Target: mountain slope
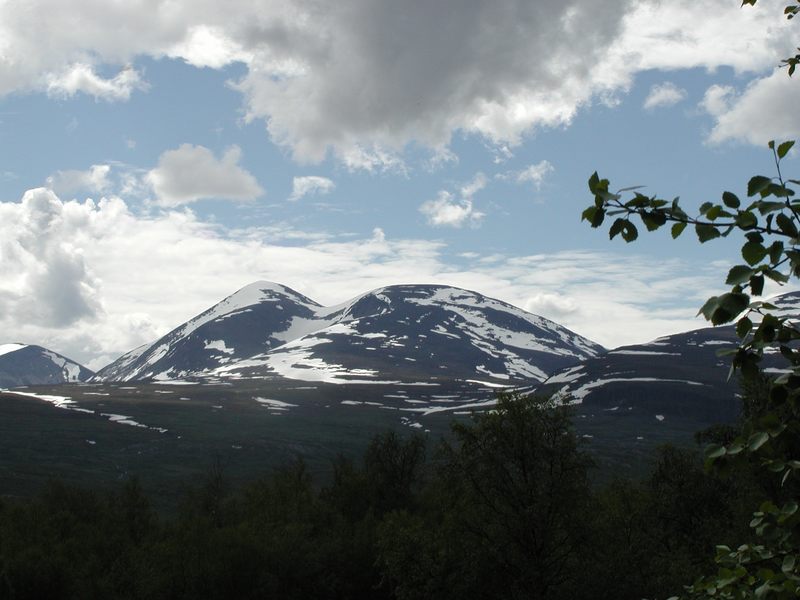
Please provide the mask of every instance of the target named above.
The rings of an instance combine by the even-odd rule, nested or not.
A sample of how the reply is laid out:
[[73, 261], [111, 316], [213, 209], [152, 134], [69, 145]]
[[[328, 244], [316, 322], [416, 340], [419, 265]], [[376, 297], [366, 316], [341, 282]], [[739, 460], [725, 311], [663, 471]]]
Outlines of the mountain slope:
[[325, 307], [282, 285], [259, 281], [239, 291], [146, 348], [133, 350], [99, 372], [99, 380], [136, 380], [199, 377], [253, 378], [274, 377], [336, 383], [368, 383], [401, 379], [426, 381], [432, 378], [476, 378], [507, 385], [542, 381], [549, 372], [599, 354], [604, 349], [596, 344], [548, 320], [499, 301], [466, 290], [438, 285], [394, 285], [367, 293], [335, 307]]
[[[634, 407], [662, 416], [669, 415], [726, 420], [734, 419], [738, 414], [741, 405], [736, 396], [739, 386], [736, 374], [729, 379], [730, 357], [721, 357], [716, 354], [721, 349], [736, 348], [740, 342], [733, 325], [710, 327], [663, 337], [648, 343], [617, 348], [583, 363], [554, 373], [537, 390], [547, 393], [555, 393], [572, 401], [602, 410], [627, 410]], [[800, 317], [800, 292], [791, 292], [769, 300], [779, 308], [773, 313], [792, 318]], [[768, 349], [764, 356], [763, 367], [767, 373], [774, 372], [781, 362], [777, 349]]]
[[235, 360], [248, 357], [283, 343], [281, 334], [289, 330], [294, 319], [314, 319], [321, 307], [316, 303], [286, 287], [268, 282], [257, 282], [243, 288], [170, 332], [151, 345], [137, 348], [127, 353], [98, 372], [97, 379], [107, 381], [123, 381], [157, 379], [174, 379], [203, 373]]
[[8, 388], [27, 385], [39, 385], [86, 381], [93, 376], [93, 372], [79, 364], [61, 355], [40, 346], [19, 344], [0, 344], [0, 387]]

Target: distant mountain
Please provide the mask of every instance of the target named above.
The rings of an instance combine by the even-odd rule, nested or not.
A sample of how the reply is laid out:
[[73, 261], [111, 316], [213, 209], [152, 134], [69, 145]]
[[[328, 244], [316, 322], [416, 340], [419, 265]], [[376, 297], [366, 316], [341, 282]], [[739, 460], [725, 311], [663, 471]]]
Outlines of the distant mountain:
[[[735, 418], [740, 410], [738, 375], [729, 378], [731, 358], [718, 356], [717, 352], [722, 349], [737, 347], [740, 341], [733, 325], [710, 327], [662, 337], [648, 343], [621, 347], [554, 373], [537, 388], [540, 392], [557, 394], [578, 403], [601, 410], [623, 411], [633, 407], [649, 411], [654, 415], [690, 416], [695, 418], [725, 421]], [[791, 292], [769, 300], [779, 308], [775, 313], [791, 317], [800, 317], [800, 292]], [[776, 351], [765, 353], [763, 367], [767, 373], [776, 371], [781, 363]]]
[[61, 355], [40, 346], [10, 343], [0, 345], [0, 387], [9, 388], [27, 385], [42, 385], [86, 381], [94, 375], [92, 371], [73, 361]]
[[397, 285], [374, 290], [335, 307], [325, 307], [283, 285], [256, 281], [161, 338], [152, 345], [133, 350], [98, 372], [97, 380], [109, 381], [158, 380], [192, 378], [222, 378], [235, 379], [272, 377], [333, 383], [376, 383], [396, 380], [427, 382], [433, 379], [479, 379], [495, 384], [516, 385], [543, 381], [550, 372], [600, 354], [605, 349], [553, 322], [497, 300], [467, 290], [439, 285]]
[[738, 387], [738, 379], [728, 380], [730, 361], [717, 356], [716, 351], [725, 348], [735, 348], [738, 342], [734, 327], [727, 326], [703, 329], [662, 337], [648, 343], [617, 348], [601, 356], [589, 359], [579, 365], [556, 372], [539, 387], [539, 391], [556, 394], [573, 402], [606, 410], [626, 410], [632, 406], [658, 414], [685, 415], [711, 417], [727, 420], [734, 418], [738, 412], [738, 402], [735, 397]]

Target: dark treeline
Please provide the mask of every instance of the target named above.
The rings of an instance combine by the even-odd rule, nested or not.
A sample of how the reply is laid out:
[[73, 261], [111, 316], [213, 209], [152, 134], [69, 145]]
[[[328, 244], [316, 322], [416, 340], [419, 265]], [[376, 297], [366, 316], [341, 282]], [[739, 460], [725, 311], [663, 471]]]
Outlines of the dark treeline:
[[[756, 477], [737, 472], [736, 479], [703, 471], [698, 452], [661, 448], [649, 476], [640, 481], [616, 480], [602, 486], [590, 486], [591, 461], [572, 429], [569, 410], [538, 398], [503, 397], [495, 411], [478, 416], [471, 425], [454, 425], [453, 441], [428, 453], [423, 438], [386, 433], [375, 438], [360, 461], [336, 460], [331, 484], [318, 489], [300, 460], [237, 490], [229, 490], [222, 470], [214, 468], [185, 498], [175, 515], [158, 515], [135, 478], [113, 493], [98, 493], [53, 482], [34, 499], [0, 501], [0, 599], [120, 598], [443, 599], [615, 599], [665, 598], [713, 567], [713, 546], [743, 538], [754, 499], [765, 494]], [[720, 437], [730, 433], [720, 429], [707, 435]]]

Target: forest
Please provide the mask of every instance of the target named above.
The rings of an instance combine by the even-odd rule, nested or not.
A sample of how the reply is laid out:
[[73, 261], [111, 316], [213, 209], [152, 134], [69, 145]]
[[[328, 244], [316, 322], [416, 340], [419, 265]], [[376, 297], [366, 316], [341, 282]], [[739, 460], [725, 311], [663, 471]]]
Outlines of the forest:
[[[569, 406], [543, 398], [504, 395], [495, 410], [475, 415], [471, 423], [454, 424], [451, 440], [430, 448], [423, 437], [387, 432], [376, 437], [358, 462], [341, 457], [332, 465], [333, 479], [323, 486], [314, 481], [300, 460], [233, 490], [220, 464], [186, 490], [178, 509], [157, 512], [139, 480], [131, 479], [107, 494], [53, 481], [33, 499], [0, 501], [0, 599], [81, 598], [470, 598], [615, 599], [666, 598], [714, 567], [712, 547], [744, 538], [753, 504], [766, 495], [778, 504], [787, 493], [756, 467], [728, 473], [704, 470], [700, 450], [661, 447], [646, 478], [639, 480], [614, 479], [599, 483], [593, 461], [572, 429]], [[698, 434], [698, 442], [733, 440], [741, 429], [720, 427]], [[750, 386], [745, 420], [756, 416], [765, 388]]]

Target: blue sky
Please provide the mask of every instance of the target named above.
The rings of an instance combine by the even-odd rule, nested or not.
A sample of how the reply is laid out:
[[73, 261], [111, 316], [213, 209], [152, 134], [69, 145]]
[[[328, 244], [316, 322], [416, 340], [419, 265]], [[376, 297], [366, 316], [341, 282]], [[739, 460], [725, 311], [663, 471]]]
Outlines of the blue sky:
[[579, 214], [591, 200], [585, 182], [595, 169], [618, 187], [645, 183], [647, 192], [681, 197], [689, 208], [717, 198], [724, 189], [742, 193], [750, 174], [773, 174], [766, 141], [797, 136], [799, 87], [775, 66], [794, 46], [791, 25], [781, 19], [781, 2], [763, 1], [748, 9], [728, 0], [660, 2], [517, 0], [431, 3], [348, 0], [332, 4], [238, 0], [227, 3], [148, 0], [126, 3], [37, 1], [0, 3], [0, 209], [0, 342], [39, 343], [97, 368], [136, 345], [149, 342], [239, 288], [258, 279], [276, 280], [328, 305], [389, 283], [439, 282], [473, 289], [545, 316], [610, 347], [703, 325], [693, 317], [704, 298], [723, 289], [721, 272], [735, 260], [735, 239], [699, 245], [689, 236], [674, 243], [662, 232], [625, 246], [580, 223]]

